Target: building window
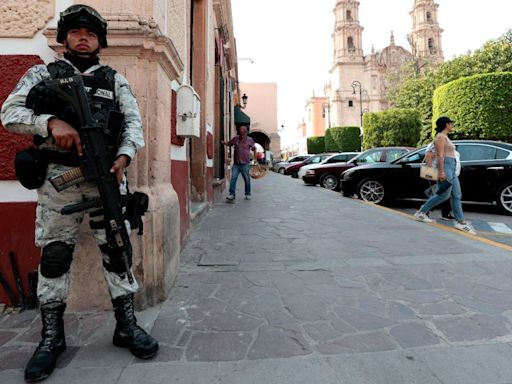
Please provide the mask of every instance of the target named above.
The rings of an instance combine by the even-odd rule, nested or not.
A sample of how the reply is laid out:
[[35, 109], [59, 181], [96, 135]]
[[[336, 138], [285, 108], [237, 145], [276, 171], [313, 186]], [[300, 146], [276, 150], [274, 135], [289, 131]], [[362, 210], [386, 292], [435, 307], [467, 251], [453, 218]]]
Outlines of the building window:
[[348, 37], [347, 41], [348, 51], [350, 52], [354, 52], [356, 51], [354, 43], [354, 41], [353, 37]]
[[431, 12], [427, 12], [426, 15], [426, 19], [428, 24], [433, 24], [433, 20]]
[[351, 10], [347, 10], [346, 13], [346, 17], [347, 21], [353, 21]]
[[349, 100], [348, 103], [348, 107], [351, 108], [353, 107], [353, 100]]
[[428, 41], [428, 47], [430, 54], [437, 54], [437, 50], [435, 46], [434, 40], [433, 38], [429, 38]]

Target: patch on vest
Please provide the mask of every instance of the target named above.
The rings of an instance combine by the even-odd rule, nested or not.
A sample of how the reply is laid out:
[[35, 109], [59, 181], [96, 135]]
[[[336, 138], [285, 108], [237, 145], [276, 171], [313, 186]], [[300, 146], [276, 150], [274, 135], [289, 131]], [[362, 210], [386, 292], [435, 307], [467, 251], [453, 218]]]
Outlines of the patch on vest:
[[99, 89], [99, 87], [94, 94], [94, 96], [103, 98], [111, 100], [115, 99], [114, 98], [114, 93], [111, 91], [103, 89]]

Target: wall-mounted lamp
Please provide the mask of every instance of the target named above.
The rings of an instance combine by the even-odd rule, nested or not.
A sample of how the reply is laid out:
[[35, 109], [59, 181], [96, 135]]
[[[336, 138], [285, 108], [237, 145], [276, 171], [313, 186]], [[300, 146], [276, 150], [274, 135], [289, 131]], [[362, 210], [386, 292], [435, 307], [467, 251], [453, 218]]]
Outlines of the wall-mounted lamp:
[[248, 99], [248, 96], [244, 93], [241, 99], [242, 99], [242, 103], [241, 108], [246, 108]]

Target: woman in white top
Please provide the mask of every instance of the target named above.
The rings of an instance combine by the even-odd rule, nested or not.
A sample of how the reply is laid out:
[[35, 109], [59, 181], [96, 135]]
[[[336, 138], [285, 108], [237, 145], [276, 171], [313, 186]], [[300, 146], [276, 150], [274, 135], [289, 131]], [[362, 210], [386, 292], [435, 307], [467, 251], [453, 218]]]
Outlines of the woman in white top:
[[453, 130], [454, 122], [447, 117], [440, 117], [436, 122], [436, 130], [437, 134], [434, 141], [436, 161], [437, 167], [439, 171], [438, 192], [426, 201], [415, 214], [416, 220], [424, 222], [429, 222], [433, 221], [426, 215], [430, 210], [445, 201], [449, 199], [456, 221], [455, 228], [467, 233], [476, 234], [472, 226], [464, 220], [461, 201], [462, 194], [460, 184], [457, 173], [457, 160], [458, 154], [455, 149], [455, 145], [449, 140], [448, 134]]

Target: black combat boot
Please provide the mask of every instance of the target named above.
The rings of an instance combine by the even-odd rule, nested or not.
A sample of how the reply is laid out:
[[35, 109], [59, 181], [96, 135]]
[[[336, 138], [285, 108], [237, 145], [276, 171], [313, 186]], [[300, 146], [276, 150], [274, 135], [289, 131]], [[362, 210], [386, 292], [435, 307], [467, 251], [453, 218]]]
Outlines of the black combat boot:
[[113, 344], [119, 347], [128, 348], [133, 355], [142, 359], [149, 359], [155, 356], [158, 350], [158, 342], [137, 325], [134, 311], [133, 294], [128, 294], [112, 300], [117, 323], [113, 338]]
[[41, 315], [43, 326], [41, 333], [42, 340], [25, 368], [25, 382], [34, 382], [42, 380], [48, 377], [54, 369], [57, 358], [66, 348], [64, 329], [63, 316], [66, 306], [64, 302], [57, 301], [45, 304], [41, 306]]

